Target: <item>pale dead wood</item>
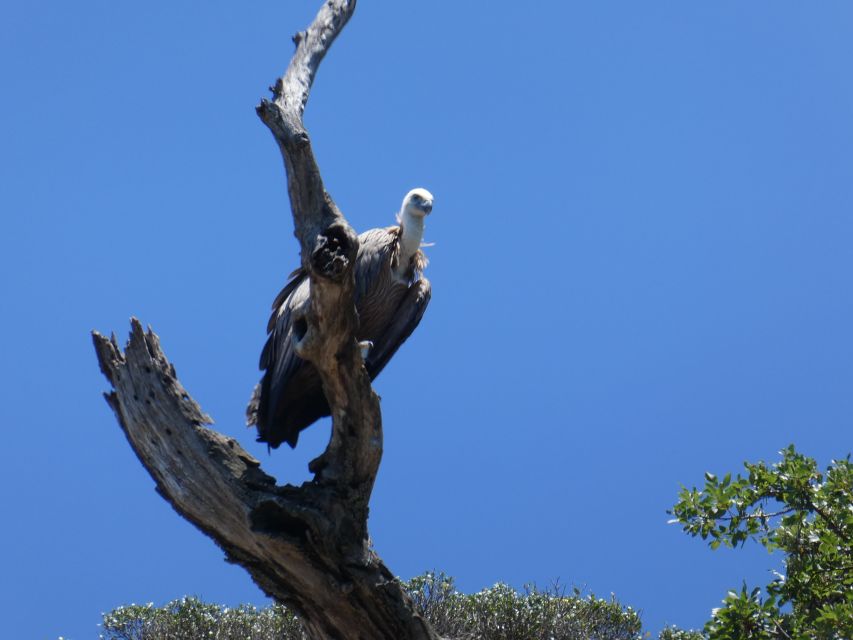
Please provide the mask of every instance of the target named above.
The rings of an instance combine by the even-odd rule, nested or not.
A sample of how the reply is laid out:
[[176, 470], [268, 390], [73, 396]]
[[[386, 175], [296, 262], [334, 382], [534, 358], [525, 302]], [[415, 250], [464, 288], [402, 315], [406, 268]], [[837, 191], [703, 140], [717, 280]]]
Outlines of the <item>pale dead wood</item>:
[[284, 158], [296, 234], [301, 246], [302, 263], [311, 276], [311, 303], [304, 319], [309, 329], [296, 348], [320, 373], [334, 422], [328, 449], [314, 465], [315, 479], [299, 487], [279, 486], [237, 442], [203, 426], [211, 421], [184, 389], [160, 347], [158, 336], [133, 319], [130, 340], [123, 354], [114, 338], [92, 334], [101, 368], [115, 390], [105, 395], [137, 456], [155, 480], [158, 492], [181, 514], [217, 542], [229, 560], [242, 565], [266, 593], [299, 613], [311, 638], [415, 640], [438, 639], [427, 623], [415, 613], [412, 602], [369, 545], [366, 523], [369, 499], [382, 455], [382, 428], [378, 397], [373, 392], [354, 337], [358, 322], [353, 297], [358, 238], [325, 190], [301, 117], [320, 61], [355, 9], [355, 0], [327, 0], [308, 29], [293, 38], [298, 46], [284, 77], [275, 84], [272, 101], [263, 100], [257, 111], [274, 135]]

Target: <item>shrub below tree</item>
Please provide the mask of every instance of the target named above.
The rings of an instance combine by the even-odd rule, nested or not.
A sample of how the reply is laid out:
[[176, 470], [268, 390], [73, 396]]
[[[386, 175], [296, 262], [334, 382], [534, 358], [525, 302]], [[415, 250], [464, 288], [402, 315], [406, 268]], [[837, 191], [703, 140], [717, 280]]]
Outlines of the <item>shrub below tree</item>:
[[[420, 612], [441, 636], [458, 640], [639, 640], [645, 637], [638, 612], [612, 599], [583, 596], [576, 590], [568, 594], [556, 586], [548, 590], [528, 589], [520, 593], [505, 584], [499, 584], [475, 594], [463, 594], [456, 589], [451, 578], [443, 574], [426, 573], [403, 584]], [[204, 603], [195, 598], [184, 598], [158, 608], [151, 605], [133, 605], [120, 607], [104, 616], [102, 639], [107, 640], [201, 640], [306, 640], [298, 619], [284, 607], [276, 605], [261, 609], [246, 605], [231, 609]], [[670, 628], [659, 636], [661, 640], [699, 640], [702, 635]]]
[[[671, 513], [689, 535], [707, 539], [711, 548], [742, 546], [749, 538], [784, 555], [784, 568], [765, 588], [731, 590], [701, 632], [668, 627], [660, 632], [657, 640], [850, 640], [853, 636], [853, 467], [849, 458], [833, 461], [823, 474], [814, 459], [798, 454], [792, 445], [782, 452], [782, 460], [772, 465], [762, 462], [745, 464], [747, 475], [718, 477], [706, 472], [704, 489], [682, 489]], [[639, 613], [617, 601], [554, 588], [544, 591], [532, 588], [520, 593], [503, 583], [471, 595], [460, 593], [447, 575], [427, 573], [402, 584], [419, 611], [442, 637], [462, 640], [645, 640]], [[281, 605], [260, 609], [248, 605], [230, 609], [186, 597], [162, 607], [130, 605], [104, 615], [102, 640], [306, 640], [298, 618]]]

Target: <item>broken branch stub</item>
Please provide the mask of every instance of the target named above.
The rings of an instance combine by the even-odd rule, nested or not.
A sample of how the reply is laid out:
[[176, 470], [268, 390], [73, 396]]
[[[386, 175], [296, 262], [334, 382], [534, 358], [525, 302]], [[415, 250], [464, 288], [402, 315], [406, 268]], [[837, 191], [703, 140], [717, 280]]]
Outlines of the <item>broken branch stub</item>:
[[265, 594], [292, 608], [301, 618], [310, 638], [376, 639], [437, 639], [425, 621], [415, 614], [411, 601], [369, 545], [363, 528], [362, 512], [332, 485], [307, 482], [300, 487], [279, 486], [235, 440], [205, 427], [211, 420], [181, 385], [155, 334], [133, 318], [130, 339], [123, 353], [115, 339], [92, 333], [100, 368], [114, 388], [105, 396], [136, 455], [155, 481], [157, 491], [182, 515], [222, 547], [228, 560], [244, 567]]

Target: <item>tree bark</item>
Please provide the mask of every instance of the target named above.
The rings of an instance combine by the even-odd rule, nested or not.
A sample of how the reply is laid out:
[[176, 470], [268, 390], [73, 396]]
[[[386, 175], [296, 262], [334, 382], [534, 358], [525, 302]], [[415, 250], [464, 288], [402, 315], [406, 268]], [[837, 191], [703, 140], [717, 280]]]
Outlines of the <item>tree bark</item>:
[[308, 29], [294, 37], [297, 49], [283, 78], [273, 87], [273, 101], [264, 100], [256, 110], [273, 133], [284, 158], [296, 237], [300, 240], [302, 263], [310, 275], [311, 301], [304, 319], [309, 329], [296, 346], [300, 356], [312, 362], [320, 373], [333, 418], [332, 435], [325, 453], [311, 465], [315, 478], [299, 487], [279, 486], [237, 442], [203, 426], [211, 421], [181, 385], [156, 336], [133, 318], [130, 340], [123, 354], [116, 339], [92, 333], [99, 363], [113, 390], [105, 395], [138, 458], [156, 481], [157, 491], [182, 515], [214, 540], [224, 550], [228, 560], [244, 567], [263, 591], [299, 614], [311, 639], [372, 640], [437, 640], [438, 636], [414, 610], [413, 603], [370, 546], [367, 531], [368, 504], [382, 453], [382, 432], [379, 399], [373, 391], [354, 337], [358, 321], [353, 298], [357, 236], [326, 192], [301, 118], [319, 62], [355, 10], [355, 0], [327, 0]]

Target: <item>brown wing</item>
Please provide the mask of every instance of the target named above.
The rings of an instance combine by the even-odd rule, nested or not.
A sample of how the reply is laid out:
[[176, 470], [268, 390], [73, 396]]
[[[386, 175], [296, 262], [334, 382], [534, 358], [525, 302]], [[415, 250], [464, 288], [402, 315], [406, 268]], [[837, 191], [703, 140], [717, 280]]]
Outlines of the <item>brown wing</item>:
[[[322, 417], [329, 415], [329, 409], [316, 368], [296, 355], [293, 346], [294, 316], [297, 309], [308, 302], [309, 284], [306, 272], [298, 269], [276, 299], [268, 326], [269, 335], [260, 358], [260, 368], [265, 371], [262, 380], [256, 387], [247, 409], [247, 423], [257, 425], [259, 441], [266, 442], [274, 448], [285, 442], [295, 448], [300, 431]], [[392, 280], [390, 267], [397, 249], [398, 227], [367, 231], [359, 237], [360, 245], [356, 268], [356, 302], [362, 323], [360, 333], [375, 343], [365, 363], [371, 379], [375, 378], [419, 323], [430, 298], [430, 283], [424, 278], [417, 279], [409, 286]], [[420, 265], [413, 264], [413, 279]]]
[[386, 330], [382, 334], [368, 354], [366, 365], [371, 381], [379, 374], [399, 348], [412, 333], [418, 325], [431, 298], [431, 286], [428, 279], [421, 277], [410, 286]]
[[258, 441], [265, 442], [274, 448], [287, 441], [293, 448], [297, 442], [299, 431], [328, 413], [328, 406], [324, 397], [320, 380], [315, 368], [296, 354], [293, 347], [294, 312], [308, 300], [308, 274], [299, 268], [291, 274], [291, 279], [275, 299], [267, 329], [269, 335], [261, 354], [259, 365], [264, 372], [261, 382], [257, 385], [247, 408], [247, 423], [258, 427]]

